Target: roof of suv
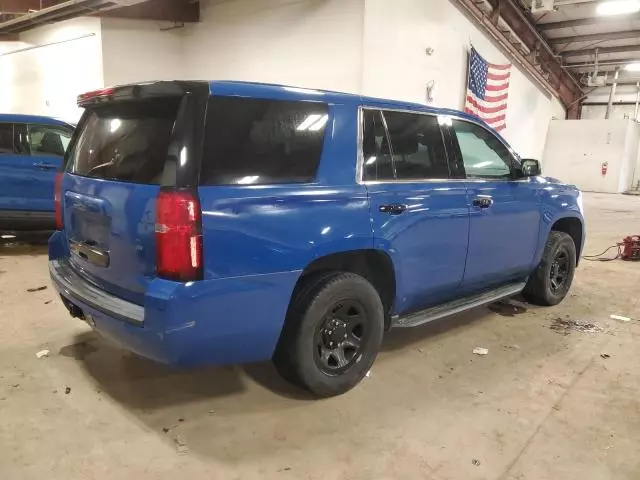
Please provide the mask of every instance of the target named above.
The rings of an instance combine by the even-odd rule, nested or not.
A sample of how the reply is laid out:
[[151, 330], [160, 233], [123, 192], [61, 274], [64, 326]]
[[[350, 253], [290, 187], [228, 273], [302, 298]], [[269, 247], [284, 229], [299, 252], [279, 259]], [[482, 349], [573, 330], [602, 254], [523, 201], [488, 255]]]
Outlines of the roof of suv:
[[68, 122], [58, 119], [51, 117], [36, 115], [14, 114], [6, 114], [0, 113], [0, 122], [30, 123], [46, 124], [51, 125], [74, 126]]
[[270, 98], [286, 100], [320, 100], [331, 103], [376, 106], [383, 108], [391, 108], [416, 111], [441, 115], [453, 115], [471, 120], [490, 128], [486, 123], [477, 117], [469, 115], [458, 110], [451, 109], [430, 107], [417, 103], [371, 97], [339, 92], [282, 85], [251, 82], [233, 81], [214, 81], [210, 82], [210, 90], [211, 94]]

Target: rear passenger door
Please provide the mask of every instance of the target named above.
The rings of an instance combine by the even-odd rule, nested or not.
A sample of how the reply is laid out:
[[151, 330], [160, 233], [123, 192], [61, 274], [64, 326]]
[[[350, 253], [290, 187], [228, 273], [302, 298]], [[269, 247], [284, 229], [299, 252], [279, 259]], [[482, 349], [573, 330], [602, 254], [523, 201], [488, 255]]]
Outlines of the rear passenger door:
[[53, 212], [53, 194], [55, 174], [61, 165], [66, 148], [70, 140], [72, 131], [63, 127], [42, 125], [30, 125], [23, 123], [0, 123], [0, 210], [11, 211]]
[[438, 118], [434, 115], [387, 110], [382, 111], [365, 108], [362, 113], [363, 121], [362, 144], [362, 179], [368, 190], [375, 246], [391, 254], [396, 271], [396, 296], [395, 313], [406, 313], [455, 297], [463, 277], [468, 244], [469, 218], [465, 181], [453, 179]]
[[466, 175], [470, 209], [469, 248], [463, 288], [477, 290], [519, 279], [529, 274], [537, 245], [541, 215], [539, 189], [534, 179], [516, 177], [517, 162], [510, 150], [492, 131], [474, 122], [461, 119], [452, 119], [452, 137], [456, 143], [455, 154], [462, 160]]

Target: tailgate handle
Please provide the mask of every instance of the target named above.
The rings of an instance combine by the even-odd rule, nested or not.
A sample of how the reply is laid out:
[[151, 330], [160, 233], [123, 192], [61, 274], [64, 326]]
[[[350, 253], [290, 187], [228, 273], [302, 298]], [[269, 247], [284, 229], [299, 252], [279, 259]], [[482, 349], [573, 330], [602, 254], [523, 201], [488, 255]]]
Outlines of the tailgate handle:
[[101, 267], [108, 267], [110, 262], [109, 253], [85, 242], [81, 242], [74, 240], [70, 240], [70, 247], [71, 251], [85, 260]]

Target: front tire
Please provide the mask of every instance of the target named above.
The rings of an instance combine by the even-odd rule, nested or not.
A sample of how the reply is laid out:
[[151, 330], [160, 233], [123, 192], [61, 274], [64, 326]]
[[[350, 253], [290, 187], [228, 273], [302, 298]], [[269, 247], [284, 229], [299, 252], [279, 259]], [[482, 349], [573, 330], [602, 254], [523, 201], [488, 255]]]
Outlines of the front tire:
[[531, 275], [523, 292], [525, 299], [533, 304], [544, 306], [556, 305], [564, 299], [570, 288], [574, 275], [576, 264], [576, 249], [572, 238], [567, 233], [556, 231], [551, 231], [546, 244], [541, 261], [535, 272]]
[[277, 369], [283, 377], [320, 397], [328, 397], [344, 393], [358, 384], [370, 369], [379, 351], [384, 329], [384, 312], [381, 300], [375, 288], [365, 278], [352, 273], [332, 272], [307, 280], [306, 286], [300, 289], [293, 300], [288, 312], [283, 333], [276, 349], [273, 360]]

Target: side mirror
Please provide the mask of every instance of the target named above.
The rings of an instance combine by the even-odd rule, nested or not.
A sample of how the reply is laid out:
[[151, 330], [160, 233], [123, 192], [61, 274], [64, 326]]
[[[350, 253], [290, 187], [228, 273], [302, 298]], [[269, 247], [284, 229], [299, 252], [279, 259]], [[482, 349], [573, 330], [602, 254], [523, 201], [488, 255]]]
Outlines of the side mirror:
[[541, 169], [540, 164], [537, 160], [531, 159], [524, 159], [521, 161], [522, 177], [532, 177], [537, 176], [541, 174]]

